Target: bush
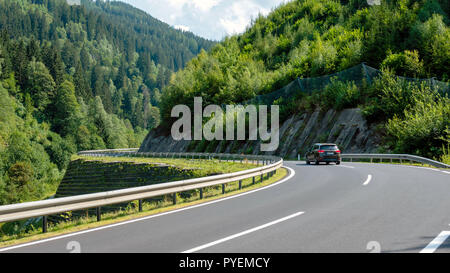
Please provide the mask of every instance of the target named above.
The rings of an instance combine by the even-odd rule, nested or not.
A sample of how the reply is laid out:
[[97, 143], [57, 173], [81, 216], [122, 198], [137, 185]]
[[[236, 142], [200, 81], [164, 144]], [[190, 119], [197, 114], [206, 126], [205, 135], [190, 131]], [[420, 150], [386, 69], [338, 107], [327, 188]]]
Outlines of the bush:
[[58, 134], [52, 133], [50, 135], [51, 140], [51, 144], [45, 148], [50, 157], [52, 162], [56, 164], [61, 172], [67, 167], [70, 160], [72, 154], [76, 153], [76, 145], [69, 139], [65, 139], [61, 138]]
[[337, 110], [341, 110], [345, 108], [354, 107], [358, 104], [360, 97], [360, 92], [358, 88], [354, 82], [347, 82], [337, 81], [336, 79], [332, 79], [330, 84], [326, 86], [326, 87], [321, 96], [321, 104], [327, 108], [333, 108]]
[[405, 109], [415, 104], [415, 100], [423, 100], [429, 94], [434, 92], [430, 86], [420, 82], [414, 83], [398, 77], [393, 74], [391, 70], [384, 69], [381, 76], [375, 80], [373, 85], [369, 89], [367, 95], [372, 98], [376, 98], [376, 100], [372, 101], [371, 108], [372, 106], [371, 112], [381, 115], [386, 119], [394, 117], [396, 115], [403, 118]]
[[387, 122], [386, 128], [388, 133], [391, 138], [391, 144], [396, 152], [409, 153], [422, 155], [433, 158], [437, 158], [444, 154], [444, 149], [438, 147], [450, 144], [450, 136], [449, 132], [450, 124], [450, 99], [441, 97], [431, 93], [421, 98], [415, 98], [413, 106], [404, 111], [404, 118], [395, 116]]
[[17, 162], [11, 166], [8, 171], [9, 181], [11, 183], [20, 188], [23, 188], [29, 182], [33, 179], [33, 170], [30, 164], [26, 162]]
[[412, 77], [419, 78], [425, 76], [424, 66], [422, 61], [419, 58], [419, 54], [417, 50], [412, 51], [406, 50], [404, 52], [396, 54], [389, 54], [382, 63], [381, 67], [385, 69], [391, 69], [392, 72], [397, 75]]

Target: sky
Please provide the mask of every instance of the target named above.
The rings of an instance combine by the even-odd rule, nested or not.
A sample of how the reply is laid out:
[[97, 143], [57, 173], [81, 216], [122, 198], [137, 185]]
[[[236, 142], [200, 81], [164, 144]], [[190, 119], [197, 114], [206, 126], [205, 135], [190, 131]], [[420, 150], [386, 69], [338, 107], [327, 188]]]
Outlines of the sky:
[[119, 0], [125, 2], [145, 11], [154, 17], [176, 28], [191, 32], [205, 38], [218, 41], [228, 35], [243, 33], [250, 23], [252, 18], [256, 18], [259, 13], [266, 15], [274, 8], [287, 0]]

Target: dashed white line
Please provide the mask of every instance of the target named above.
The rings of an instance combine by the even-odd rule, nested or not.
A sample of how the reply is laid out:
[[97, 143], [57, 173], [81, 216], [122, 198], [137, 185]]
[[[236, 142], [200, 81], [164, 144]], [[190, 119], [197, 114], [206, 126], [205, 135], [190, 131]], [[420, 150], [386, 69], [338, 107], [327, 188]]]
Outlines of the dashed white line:
[[439, 247], [443, 242], [445, 242], [450, 235], [450, 231], [442, 231], [436, 238], [427, 245], [424, 249], [419, 252], [422, 253], [434, 253]]
[[353, 169], [356, 167], [352, 166], [344, 165], [338, 165], [341, 167], [349, 168]]
[[363, 184], [363, 186], [365, 186], [369, 184], [372, 179], [372, 175], [369, 174], [367, 179], [366, 180]]
[[268, 223], [254, 228], [249, 229], [244, 231], [224, 238], [193, 248], [182, 252], [183, 253], [191, 253], [196, 252], [203, 249], [219, 244], [245, 235], [251, 233], [268, 227], [279, 223], [290, 219], [298, 216], [304, 213], [305, 212], [298, 212], [282, 218]]

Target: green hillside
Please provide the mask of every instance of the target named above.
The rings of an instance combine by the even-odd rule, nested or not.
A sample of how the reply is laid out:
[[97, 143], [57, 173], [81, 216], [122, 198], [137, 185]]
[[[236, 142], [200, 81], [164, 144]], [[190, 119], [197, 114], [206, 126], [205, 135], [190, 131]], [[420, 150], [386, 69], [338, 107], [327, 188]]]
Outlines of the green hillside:
[[[220, 105], [248, 101], [259, 95], [268, 94], [285, 86], [296, 78], [305, 79], [328, 75], [365, 63], [369, 66], [382, 70], [382, 74], [373, 81], [356, 86], [352, 80], [334, 80], [321, 90], [308, 90], [307, 94], [297, 93], [286, 99], [273, 100], [273, 104], [280, 104], [283, 120], [293, 114], [321, 110], [359, 107], [369, 122], [378, 124], [379, 134], [383, 136], [385, 151], [412, 153], [439, 159], [450, 140], [450, 105], [448, 95], [439, 91], [433, 83], [440, 81], [440, 86], [447, 90], [450, 73], [450, 47], [449, 0], [395, 1], [381, 1], [381, 5], [369, 6], [366, 1], [296, 0], [280, 6], [266, 17], [261, 16], [255, 19], [245, 33], [227, 38], [207, 53], [203, 52], [187, 64], [185, 69], [178, 72], [163, 92], [162, 107], [163, 129], [169, 130], [173, 120], [169, 116], [173, 106], [179, 104], [193, 105], [193, 97], [202, 96], [204, 105], [212, 103]], [[435, 78], [428, 81], [417, 81], [412, 78]]]
[[189, 60], [203, 50], [208, 50], [214, 43], [189, 33], [176, 30], [130, 5], [118, 2], [82, 0], [82, 5], [68, 5], [65, 0], [0, 0], [0, 205], [40, 199], [55, 191], [72, 154], [79, 150], [113, 148], [138, 147], [149, 130], [159, 124], [159, 113], [160, 91], [168, 82], [173, 72], [184, 67]]

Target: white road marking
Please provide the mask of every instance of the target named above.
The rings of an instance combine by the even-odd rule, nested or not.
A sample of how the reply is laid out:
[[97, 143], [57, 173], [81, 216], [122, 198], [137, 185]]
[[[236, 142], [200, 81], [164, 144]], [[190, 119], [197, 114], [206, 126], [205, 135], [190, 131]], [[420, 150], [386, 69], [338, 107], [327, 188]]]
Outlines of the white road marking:
[[422, 169], [426, 169], [439, 172], [441, 171], [438, 169], [436, 169], [425, 167]]
[[438, 171], [438, 172], [441, 170], [427, 167], [425, 167], [411, 166], [405, 165], [400, 165], [404, 167], [414, 168], [421, 169], [425, 169], [434, 171]]
[[446, 240], [450, 235], [450, 231], [442, 231], [436, 238], [427, 245], [424, 249], [419, 252], [422, 253], [434, 253], [439, 247], [442, 243], [446, 241]]
[[442, 171], [443, 173], [450, 174], [450, 172], [446, 171]]
[[353, 166], [343, 165], [339, 165], [337, 166], [342, 167], [354, 169], [356, 167]]
[[372, 175], [369, 174], [367, 179], [363, 184], [363, 186], [365, 186], [369, 184], [372, 179]]
[[38, 244], [57, 240], [79, 235], [91, 232], [97, 231], [114, 227], [128, 224], [162, 216], [184, 211], [187, 210], [209, 205], [231, 199], [243, 196], [249, 194], [253, 193], [273, 187], [285, 182], [292, 178], [295, 174], [295, 171], [291, 168], [284, 166], [283, 167], [289, 170], [290, 174], [285, 178], [273, 184], [264, 187], [239, 194], [199, 204], [183, 208], [145, 217], [126, 221], [114, 224], [104, 226], [100, 227], [63, 235], [41, 240], [22, 244], [4, 248], [0, 248], [0, 252], [8, 251], [14, 249], [25, 247]]
[[202, 245], [182, 252], [183, 253], [191, 253], [196, 252], [203, 249], [219, 244], [245, 235], [251, 233], [268, 227], [279, 223], [285, 221], [303, 214], [305, 212], [298, 212], [293, 214], [274, 221], [268, 223], [239, 233], [220, 239], [207, 244]]

